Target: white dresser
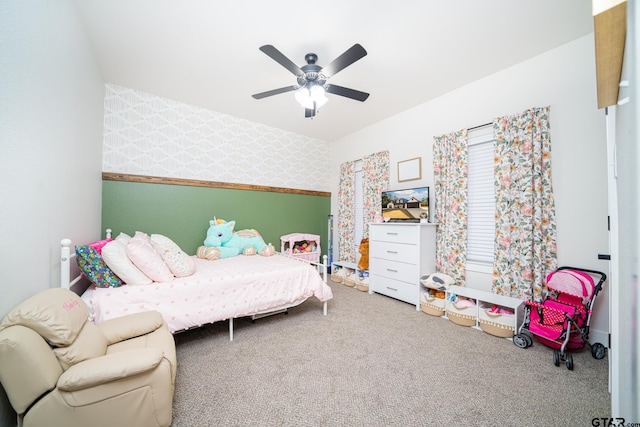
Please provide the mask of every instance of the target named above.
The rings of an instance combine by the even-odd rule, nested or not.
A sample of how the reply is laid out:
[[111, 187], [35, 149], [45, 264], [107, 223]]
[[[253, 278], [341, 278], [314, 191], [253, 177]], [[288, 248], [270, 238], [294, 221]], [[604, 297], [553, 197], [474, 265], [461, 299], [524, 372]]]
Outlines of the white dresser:
[[421, 275], [435, 272], [435, 252], [436, 230], [437, 225], [432, 223], [371, 223], [369, 228], [370, 242], [369, 278], [370, 282], [369, 293], [375, 292], [401, 300], [415, 305], [417, 310], [420, 310], [420, 279]]

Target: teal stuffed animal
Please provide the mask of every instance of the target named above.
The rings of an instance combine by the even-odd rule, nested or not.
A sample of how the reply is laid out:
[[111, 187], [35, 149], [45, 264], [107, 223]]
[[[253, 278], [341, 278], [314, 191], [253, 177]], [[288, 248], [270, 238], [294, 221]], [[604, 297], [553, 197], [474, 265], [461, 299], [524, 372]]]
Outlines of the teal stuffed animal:
[[272, 244], [267, 245], [257, 231], [253, 229], [245, 229], [234, 232], [235, 221], [226, 221], [214, 218], [210, 223], [206, 238], [204, 241], [204, 246], [209, 247], [216, 247], [220, 250], [221, 258], [225, 258], [235, 256], [239, 254], [250, 255], [259, 254], [265, 256], [270, 256], [275, 253], [275, 249]]
[[221, 220], [214, 219], [210, 221], [210, 226], [207, 232], [206, 238], [204, 241], [204, 246], [216, 248], [219, 250], [220, 254], [218, 258], [226, 258], [238, 255], [239, 253], [238, 248], [232, 247], [223, 247], [223, 243], [226, 243], [231, 240], [235, 223], [231, 224]]

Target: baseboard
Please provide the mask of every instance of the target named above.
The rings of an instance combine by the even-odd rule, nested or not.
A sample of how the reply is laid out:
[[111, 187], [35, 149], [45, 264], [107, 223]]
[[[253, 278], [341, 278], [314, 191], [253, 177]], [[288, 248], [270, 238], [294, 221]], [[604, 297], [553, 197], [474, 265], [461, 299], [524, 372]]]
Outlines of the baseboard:
[[589, 342], [592, 344], [596, 343], [600, 343], [606, 347], [607, 348], [609, 348], [609, 333], [592, 329], [590, 329], [589, 334]]

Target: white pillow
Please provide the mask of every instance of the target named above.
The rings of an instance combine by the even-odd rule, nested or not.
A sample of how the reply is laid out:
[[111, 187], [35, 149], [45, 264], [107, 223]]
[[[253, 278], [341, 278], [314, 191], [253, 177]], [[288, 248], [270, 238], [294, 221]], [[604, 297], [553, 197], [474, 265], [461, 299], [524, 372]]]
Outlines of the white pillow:
[[119, 235], [116, 239], [106, 244], [102, 250], [102, 255], [103, 259], [109, 268], [125, 283], [131, 285], [144, 285], [151, 284], [153, 281], [138, 269], [129, 258], [126, 253], [127, 245]]
[[117, 240], [118, 240], [125, 244], [126, 244], [131, 240], [131, 236], [127, 235], [126, 233], [120, 232], [118, 236], [114, 239]]
[[132, 262], [137, 267], [149, 278], [156, 282], [167, 282], [173, 280], [173, 274], [167, 266], [158, 252], [156, 252], [150, 242], [149, 237], [146, 233], [137, 231], [127, 244], [127, 255]]
[[152, 234], [150, 237], [150, 241], [157, 253], [158, 252], [174, 276], [179, 277], [184, 277], [192, 275], [195, 271], [195, 264], [193, 258], [189, 256], [174, 242], [169, 238], [160, 234]]

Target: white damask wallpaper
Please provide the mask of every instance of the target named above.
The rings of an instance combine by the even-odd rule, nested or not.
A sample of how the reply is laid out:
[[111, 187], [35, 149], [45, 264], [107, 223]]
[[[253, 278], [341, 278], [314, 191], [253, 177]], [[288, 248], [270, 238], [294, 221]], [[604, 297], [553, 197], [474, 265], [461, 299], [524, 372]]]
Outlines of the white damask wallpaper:
[[106, 84], [103, 156], [103, 171], [107, 172], [214, 181], [321, 191], [330, 191], [329, 160], [329, 143], [272, 127], [112, 84]]

